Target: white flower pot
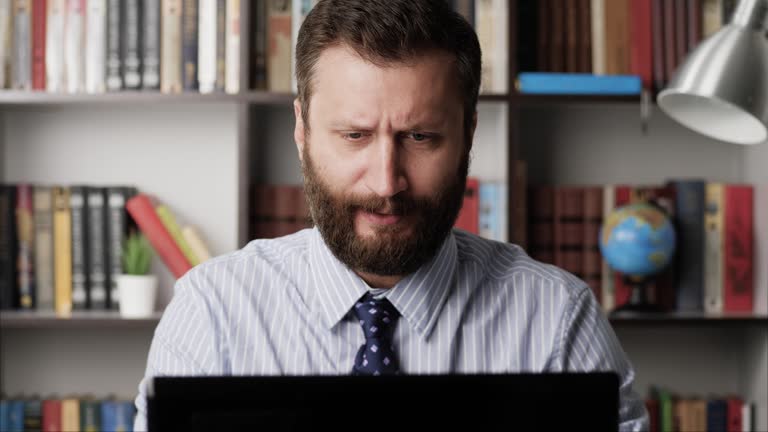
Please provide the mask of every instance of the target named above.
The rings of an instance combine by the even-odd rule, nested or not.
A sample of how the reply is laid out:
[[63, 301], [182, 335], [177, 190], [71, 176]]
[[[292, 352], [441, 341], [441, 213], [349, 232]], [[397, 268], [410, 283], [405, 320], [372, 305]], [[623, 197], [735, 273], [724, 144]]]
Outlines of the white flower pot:
[[120, 315], [124, 318], [145, 318], [149, 317], [153, 314], [155, 302], [157, 296], [158, 280], [156, 275], [117, 275], [117, 286], [119, 294], [119, 305]]

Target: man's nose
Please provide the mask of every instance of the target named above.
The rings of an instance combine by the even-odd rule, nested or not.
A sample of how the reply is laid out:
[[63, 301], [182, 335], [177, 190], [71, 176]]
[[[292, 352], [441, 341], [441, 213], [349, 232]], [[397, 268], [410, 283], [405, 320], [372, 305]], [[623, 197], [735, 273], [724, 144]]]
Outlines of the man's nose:
[[391, 197], [404, 190], [407, 189], [408, 185], [404, 170], [401, 151], [396, 137], [390, 136], [378, 138], [370, 154], [369, 167], [366, 178], [366, 183], [369, 189], [380, 197]]

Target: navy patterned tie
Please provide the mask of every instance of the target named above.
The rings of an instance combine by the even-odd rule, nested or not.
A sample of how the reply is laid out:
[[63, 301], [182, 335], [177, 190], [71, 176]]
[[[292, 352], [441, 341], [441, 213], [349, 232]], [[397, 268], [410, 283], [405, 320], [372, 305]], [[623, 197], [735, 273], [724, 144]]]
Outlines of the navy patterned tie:
[[399, 367], [392, 340], [395, 327], [399, 314], [395, 307], [385, 298], [376, 301], [369, 292], [354, 305], [353, 311], [363, 329], [366, 340], [365, 344], [361, 346], [357, 354], [352, 372], [353, 375], [372, 375], [395, 374], [399, 373]]

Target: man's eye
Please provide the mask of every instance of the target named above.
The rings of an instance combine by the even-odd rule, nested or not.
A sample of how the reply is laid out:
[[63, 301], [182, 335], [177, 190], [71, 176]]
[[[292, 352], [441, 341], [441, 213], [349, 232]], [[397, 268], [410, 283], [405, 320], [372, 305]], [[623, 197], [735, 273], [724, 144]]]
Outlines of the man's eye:
[[429, 138], [427, 135], [420, 133], [419, 133], [413, 132], [415, 133], [411, 133], [411, 136], [414, 141], [423, 141], [428, 139]]
[[349, 132], [344, 134], [344, 137], [349, 140], [356, 141], [362, 139], [365, 135], [361, 132]]

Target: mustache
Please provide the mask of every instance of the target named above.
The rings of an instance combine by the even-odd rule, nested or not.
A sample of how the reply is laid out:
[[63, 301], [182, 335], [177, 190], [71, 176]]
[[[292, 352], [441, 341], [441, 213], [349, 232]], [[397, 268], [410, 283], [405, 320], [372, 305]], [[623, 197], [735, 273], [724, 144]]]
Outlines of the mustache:
[[373, 213], [388, 214], [402, 216], [411, 213], [425, 205], [427, 200], [415, 199], [404, 194], [400, 193], [391, 197], [367, 196], [369, 197], [350, 197], [345, 200], [345, 206], [349, 212], [354, 212], [360, 210]]

